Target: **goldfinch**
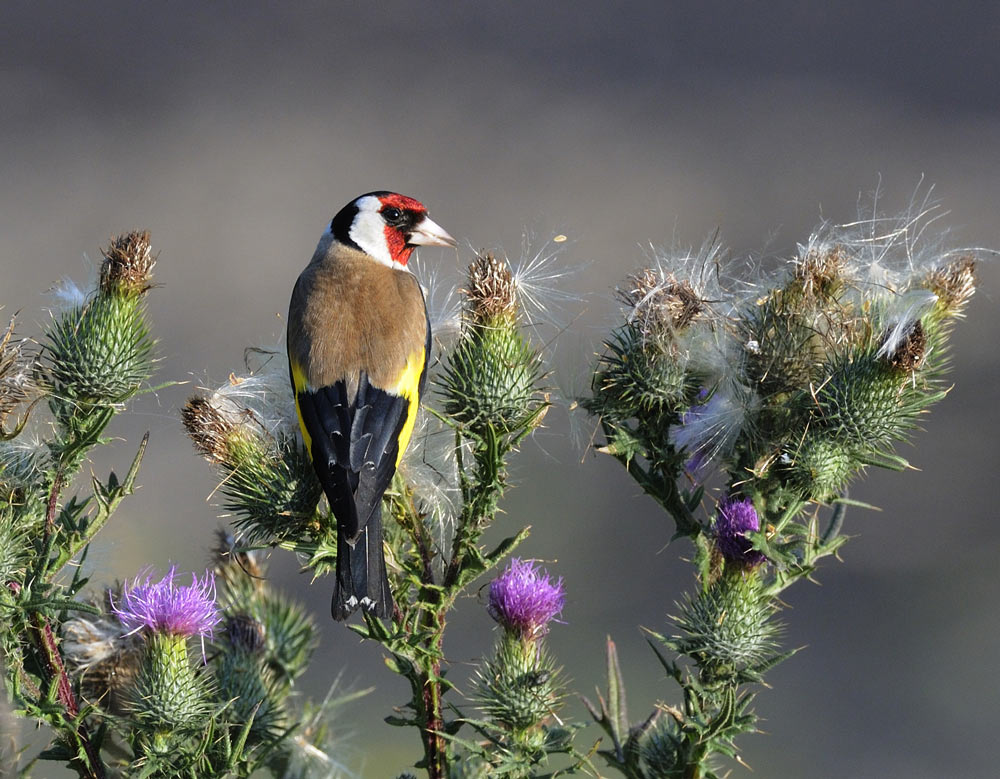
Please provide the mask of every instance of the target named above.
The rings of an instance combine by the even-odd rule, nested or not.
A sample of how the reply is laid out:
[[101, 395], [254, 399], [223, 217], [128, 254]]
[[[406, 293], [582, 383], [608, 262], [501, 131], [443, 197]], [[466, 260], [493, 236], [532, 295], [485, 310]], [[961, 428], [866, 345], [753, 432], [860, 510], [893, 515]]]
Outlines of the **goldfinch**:
[[423, 293], [407, 264], [415, 246], [456, 246], [455, 240], [429, 217], [420, 201], [391, 192], [378, 191], [359, 196], [335, 215], [319, 242], [311, 261], [298, 278], [291, 297], [287, 326], [287, 346], [291, 381], [304, 442], [337, 523], [336, 581], [331, 611], [335, 620], [345, 620], [359, 607], [380, 617], [390, 617], [394, 608], [383, 557], [381, 503], [411, 436], [425, 383], [431, 335]]

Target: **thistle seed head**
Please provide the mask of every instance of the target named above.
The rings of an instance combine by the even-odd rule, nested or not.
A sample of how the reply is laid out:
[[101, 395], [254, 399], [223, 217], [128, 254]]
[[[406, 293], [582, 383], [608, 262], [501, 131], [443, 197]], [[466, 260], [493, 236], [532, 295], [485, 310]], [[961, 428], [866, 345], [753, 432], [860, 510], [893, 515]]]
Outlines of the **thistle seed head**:
[[9, 414], [21, 404], [30, 399], [37, 389], [32, 378], [34, 360], [25, 353], [26, 341], [14, 338], [15, 321], [12, 317], [6, 330], [0, 337], [0, 433]]
[[688, 280], [680, 280], [671, 272], [659, 272], [651, 268], [646, 268], [628, 276], [626, 285], [617, 290], [619, 299], [631, 309], [629, 319], [635, 323], [644, 338], [655, 338], [685, 329], [706, 307]]
[[230, 414], [225, 413], [212, 404], [211, 399], [200, 396], [191, 396], [181, 411], [182, 422], [196, 449], [210, 462], [217, 464], [227, 462], [229, 458], [229, 443], [232, 436], [237, 433], [239, 426]]
[[131, 232], [113, 237], [108, 247], [101, 250], [104, 258], [100, 271], [99, 288], [101, 293], [107, 295], [118, 294], [139, 295], [151, 289], [152, 271], [158, 257], [152, 253], [149, 230]]
[[924, 286], [938, 296], [938, 304], [945, 317], [959, 317], [963, 315], [966, 305], [976, 290], [975, 258], [970, 255], [965, 255], [942, 267], [931, 271], [924, 280]]
[[517, 311], [516, 285], [507, 261], [499, 259], [491, 252], [481, 252], [469, 267], [468, 288], [463, 290], [469, 301], [471, 319], [478, 323], [486, 323], [500, 318], [513, 322]]

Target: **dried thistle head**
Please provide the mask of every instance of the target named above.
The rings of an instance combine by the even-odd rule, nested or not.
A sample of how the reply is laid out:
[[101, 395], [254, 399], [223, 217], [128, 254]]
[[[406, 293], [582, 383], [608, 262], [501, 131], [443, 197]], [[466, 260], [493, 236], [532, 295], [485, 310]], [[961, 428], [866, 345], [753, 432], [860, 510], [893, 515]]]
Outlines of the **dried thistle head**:
[[469, 267], [468, 288], [463, 290], [469, 300], [473, 321], [484, 323], [501, 318], [513, 320], [516, 314], [516, 284], [507, 262], [498, 258], [491, 252], [481, 252]]
[[939, 304], [946, 317], [962, 317], [966, 305], [976, 290], [975, 259], [972, 255], [965, 255], [950, 263], [930, 272], [924, 280], [924, 285], [938, 296]]
[[35, 385], [31, 378], [33, 360], [24, 353], [25, 340], [14, 340], [15, 319], [12, 318], [5, 332], [0, 338], [0, 428], [10, 413], [34, 394]]
[[927, 351], [927, 339], [925, 331], [919, 319], [913, 321], [909, 328], [897, 339], [893, 342], [891, 351], [886, 350], [885, 356], [891, 366], [901, 371], [911, 372], [919, 367]]
[[677, 280], [673, 273], [660, 273], [650, 267], [627, 276], [626, 286], [617, 290], [618, 297], [624, 304], [632, 309], [631, 319], [636, 323], [642, 335], [646, 338], [686, 328], [704, 309], [704, 303], [688, 280]]
[[264, 431], [255, 413], [248, 409], [231, 408], [217, 402], [215, 397], [192, 396], [181, 412], [182, 421], [188, 434], [195, 446], [209, 462], [217, 465], [224, 464], [231, 467], [246, 457], [261, 457], [268, 449], [268, 444], [273, 442], [273, 438]]
[[236, 614], [227, 619], [225, 627], [225, 635], [231, 646], [251, 654], [261, 654], [266, 647], [266, 633], [265, 626], [256, 618], [247, 614]]
[[803, 295], [810, 299], [825, 299], [836, 295], [840, 287], [848, 265], [848, 253], [843, 245], [835, 244], [810, 249], [794, 264], [794, 277], [800, 286]]
[[209, 461], [217, 464], [225, 462], [228, 457], [228, 442], [231, 435], [235, 432], [236, 426], [229, 417], [214, 406], [208, 398], [193, 395], [187, 402], [181, 412], [182, 421], [189, 436], [198, 450]]
[[145, 230], [131, 232], [113, 237], [108, 247], [101, 250], [105, 258], [100, 269], [99, 289], [104, 294], [122, 293], [136, 295], [146, 292], [151, 287], [152, 271], [158, 257], [152, 253], [150, 242], [150, 232]]

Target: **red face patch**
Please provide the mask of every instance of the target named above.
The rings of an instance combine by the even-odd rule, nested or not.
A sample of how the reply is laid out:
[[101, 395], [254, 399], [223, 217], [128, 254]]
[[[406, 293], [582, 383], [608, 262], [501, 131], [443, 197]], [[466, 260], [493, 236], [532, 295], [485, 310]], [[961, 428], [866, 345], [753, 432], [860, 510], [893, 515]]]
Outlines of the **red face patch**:
[[413, 248], [406, 245], [406, 239], [399, 229], [386, 225], [384, 229], [386, 243], [390, 256], [393, 261], [405, 266], [410, 258]]
[[385, 240], [390, 256], [393, 261], [405, 266], [408, 262], [413, 250], [413, 246], [407, 246], [406, 242], [409, 229], [418, 223], [426, 212], [425, 206], [415, 199], [395, 193], [391, 193], [378, 198], [382, 204], [380, 211], [384, 217], [390, 209], [397, 209], [403, 217], [394, 224], [388, 218], [384, 230]]
[[420, 202], [413, 198], [394, 193], [391, 193], [378, 198], [384, 207], [392, 206], [398, 208], [403, 211], [414, 211], [420, 213], [426, 213], [426, 207]]

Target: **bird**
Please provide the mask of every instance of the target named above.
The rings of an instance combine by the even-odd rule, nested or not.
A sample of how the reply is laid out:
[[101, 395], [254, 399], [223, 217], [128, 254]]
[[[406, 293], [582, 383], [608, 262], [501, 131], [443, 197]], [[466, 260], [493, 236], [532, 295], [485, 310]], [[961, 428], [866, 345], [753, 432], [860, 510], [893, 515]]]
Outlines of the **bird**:
[[306, 449], [337, 524], [336, 578], [331, 610], [334, 620], [343, 621], [360, 608], [379, 618], [391, 617], [394, 607], [382, 549], [382, 501], [412, 434], [425, 384], [431, 344], [431, 330], [423, 290], [407, 264], [416, 246], [456, 247], [456, 240], [427, 216], [427, 208], [416, 199], [385, 190], [361, 194], [338, 212], [322, 235], [311, 259], [294, 284], [287, 321], [287, 351], [296, 411]]

